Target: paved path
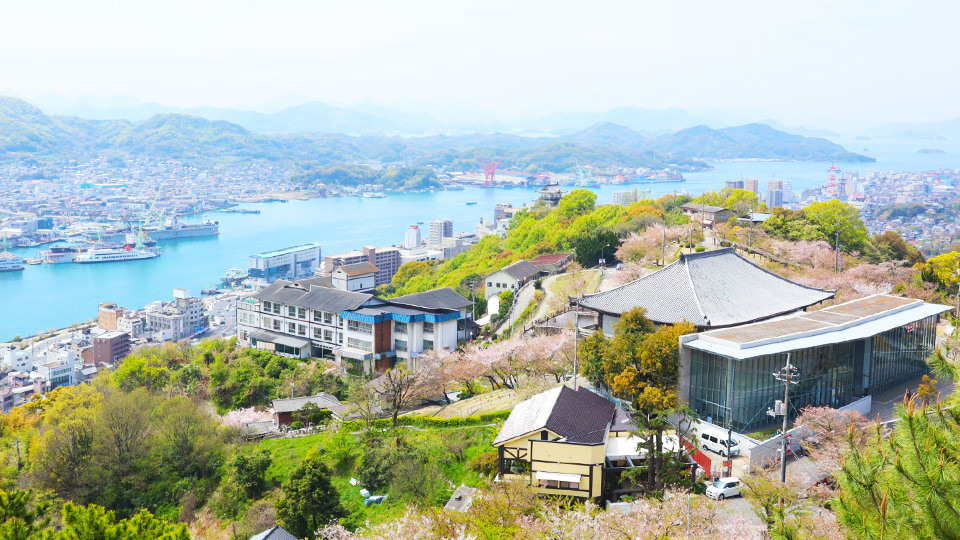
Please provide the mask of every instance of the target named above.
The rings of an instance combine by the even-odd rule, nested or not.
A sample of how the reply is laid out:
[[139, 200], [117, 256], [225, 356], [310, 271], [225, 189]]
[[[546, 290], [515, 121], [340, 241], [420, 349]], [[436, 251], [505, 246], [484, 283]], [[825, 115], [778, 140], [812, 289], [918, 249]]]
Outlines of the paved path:
[[552, 286], [559, 276], [564, 274], [555, 274], [545, 278], [542, 283], [542, 288], [545, 293], [545, 297], [538, 307], [531, 320], [538, 320], [546, 316], [550, 310], [551, 301], [555, 296], [552, 290]]
[[533, 301], [536, 290], [532, 283], [520, 290], [515, 296], [514, 305], [507, 320], [502, 325], [496, 334], [502, 334], [508, 330], [513, 325], [529, 304]]

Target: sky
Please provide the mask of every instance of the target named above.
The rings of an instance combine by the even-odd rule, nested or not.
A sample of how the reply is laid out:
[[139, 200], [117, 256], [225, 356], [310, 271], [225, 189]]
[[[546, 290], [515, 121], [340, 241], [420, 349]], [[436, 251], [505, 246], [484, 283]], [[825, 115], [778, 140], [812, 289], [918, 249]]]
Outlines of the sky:
[[28, 2], [6, 1], [0, 14], [0, 90], [28, 99], [46, 95], [110, 97], [127, 96], [173, 106], [257, 107], [262, 104], [311, 99], [339, 105], [374, 104], [451, 116], [529, 118], [556, 112], [600, 112], [621, 106], [721, 111], [824, 129], [901, 122], [940, 121], [960, 116], [960, 41], [956, 37], [960, 3], [951, 1], [807, 0], [790, 2], [721, 0], [465, 1], [171, 0], [144, 2], [133, 0], [32, 0]]

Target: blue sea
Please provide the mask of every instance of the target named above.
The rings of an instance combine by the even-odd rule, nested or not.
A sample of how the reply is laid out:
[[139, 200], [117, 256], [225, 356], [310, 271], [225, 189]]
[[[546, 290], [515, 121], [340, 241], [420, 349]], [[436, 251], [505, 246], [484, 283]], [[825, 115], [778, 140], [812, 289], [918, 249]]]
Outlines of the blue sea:
[[[112, 301], [129, 308], [140, 308], [157, 299], [171, 299], [173, 288], [186, 288], [199, 296], [200, 290], [219, 283], [220, 278], [229, 268], [246, 268], [249, 254], [312, 242], [321, 242], [324, 256], [371, 245], [392, 245], [401, 243], [407, 226], [435, 219], [452, 219], [456, 231], [473, 231], [480, 218], [492, 219], [494, 203], [504, 202], [519, 206], [537, 197], [532, 189], [477, 188], [464, 190], [390, 195], [386, 198], [333, 198], [245, 205], [260, 210], [260, 214], [239, 214], [209, 213], [196, 219], [217, 219], [220, 223], [220, 236], [162, 242], [163, 255], [156, 259], [94, 265], [65, 264], [28, 266], [24, 271], [0, 273], [0, 341], [62, 327], [96, 317], [98, 303]], [[767, 180], [782, 179], [790, 181], [794, 192], [824, 184], [830, 163], [739, 161], [713, 163], [713, 171], [686, 174], [684, 183], [641, 184], [597, 187], [598, 203], [610, 203], [612, 192], [634, 188], [651, 190], [653, 197], [673, 192], [694, 194], [723, 188], [725, 181], [757, 177], [762, 188]], [[843, 171], [911, 171], [960, 168], [960, 146], [943, 141], [863, 140], [836, 140], [849, 150], [877, 158], [877, 163], [837, 164]], [[36, 257], [37, 247], [12, 250], [23, 257]], [[917, 154], [920, 148], [941, 148], [946, 154]]]

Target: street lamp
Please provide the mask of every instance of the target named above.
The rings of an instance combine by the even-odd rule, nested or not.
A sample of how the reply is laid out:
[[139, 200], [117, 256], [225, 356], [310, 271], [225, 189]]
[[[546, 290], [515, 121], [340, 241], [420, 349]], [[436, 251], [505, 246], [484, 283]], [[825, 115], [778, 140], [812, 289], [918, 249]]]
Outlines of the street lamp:
[[605, 252], [605, 248], [612, 247], [612, 245], [608, 244], [601, 248], [601, 256], [598, 262], [600, 266], [602, 266], [606, 264]]

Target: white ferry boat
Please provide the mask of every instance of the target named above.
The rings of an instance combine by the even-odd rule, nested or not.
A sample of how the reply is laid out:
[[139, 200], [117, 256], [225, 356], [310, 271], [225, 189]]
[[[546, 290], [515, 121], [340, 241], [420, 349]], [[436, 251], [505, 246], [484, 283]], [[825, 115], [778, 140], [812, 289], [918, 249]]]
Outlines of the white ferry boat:
[[76, 256], [74, 260], [75, 263], [100, 263], [147, 259], [158, 257], [160, 253], [158, 249], [154, 248], [135, 249], [129, 248], [122, 249], [118, 248], [94, 248]]
[[25, 267], [25, 263], [24, 259], [9, 252], [0, 252], [0, 272], [11, 271], [22, 271]]

